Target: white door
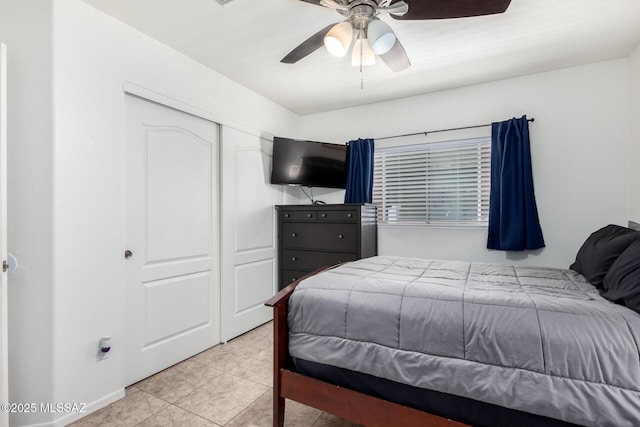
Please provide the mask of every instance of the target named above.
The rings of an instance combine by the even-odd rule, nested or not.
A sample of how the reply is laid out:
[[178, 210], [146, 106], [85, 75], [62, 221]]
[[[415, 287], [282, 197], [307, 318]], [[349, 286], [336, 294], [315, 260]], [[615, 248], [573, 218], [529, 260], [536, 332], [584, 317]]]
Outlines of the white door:
[[223, 342], [235, 337], [270, 320], [273, 312], [262, 303], [274, 294], [276, 273], [276, 241], [274, 204], [282, 204], [283, 193], [279, 188], [270, 184], [272, 141], [234, 129], [222, 126], [221, 156], [222, 172], [222, 220], [221, 224], [222, 236], [222, 307], [221, 333]]
[[[7, 276], [5, 260], [7, 260], [7, 146], [7, 87], [6, 46], [0, 43], [0, 261], [2, 268], [0, 274], [0, 403], [8, 403], [8, 383], [7, 310]], [[8, 411], [0, 411], [0, 427], [8, 426]]]
[[219, 327], [218, 178], [218, 127], [215, 123], [127, 94], [126, 99], [127, 140], [125, 190], [126, 245], [123, 249], [127, 272], [126, 338], [125, 383], [129, 385], [210, 347], [220, 342]]

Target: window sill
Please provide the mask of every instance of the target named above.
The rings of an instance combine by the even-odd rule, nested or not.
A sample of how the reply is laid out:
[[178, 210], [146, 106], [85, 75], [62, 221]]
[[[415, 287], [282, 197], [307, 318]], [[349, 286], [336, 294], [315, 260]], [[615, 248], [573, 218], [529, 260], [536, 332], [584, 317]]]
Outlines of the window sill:
[[391, 229], [395, 228], [410, 229], [440, 229], [463, 230], [487, 230], [489, 226], [485, 224], [481, 225], [447, 225], [417, 224], [382, 224], [378, 223], [378, 228], [387, 228]]

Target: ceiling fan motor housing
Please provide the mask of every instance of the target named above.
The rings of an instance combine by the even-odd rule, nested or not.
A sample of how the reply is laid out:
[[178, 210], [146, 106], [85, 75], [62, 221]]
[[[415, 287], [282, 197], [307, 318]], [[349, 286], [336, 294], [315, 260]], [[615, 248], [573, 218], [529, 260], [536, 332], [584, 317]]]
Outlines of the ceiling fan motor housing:
[[358, 30], [366, 30], [368, 24], [375, 15], [376, 7], [374, 2], [370, 1], [362, 1], [355, 5], [350, 7], [349, 14], [349, 18], [354, 28]]

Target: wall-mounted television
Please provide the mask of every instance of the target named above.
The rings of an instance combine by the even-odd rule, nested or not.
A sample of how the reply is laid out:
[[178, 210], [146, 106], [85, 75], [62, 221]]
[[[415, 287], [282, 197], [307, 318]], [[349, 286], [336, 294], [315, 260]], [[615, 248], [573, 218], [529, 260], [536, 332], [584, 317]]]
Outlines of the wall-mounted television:
[[313, 187], [346, 188], [347, 145], [345, 145], [279, 137], [274, 137], [271, 184], [287, 184]]

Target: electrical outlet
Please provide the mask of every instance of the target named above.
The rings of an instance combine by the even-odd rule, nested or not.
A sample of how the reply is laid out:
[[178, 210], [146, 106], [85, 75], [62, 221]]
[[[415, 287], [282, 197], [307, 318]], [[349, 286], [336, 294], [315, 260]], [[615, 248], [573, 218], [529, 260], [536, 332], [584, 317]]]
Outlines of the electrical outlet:
[[97, 344], [96, 360], [99, 361], [109, 358], [111, 349], [111, 337], [105, 336], [100, 339]]

